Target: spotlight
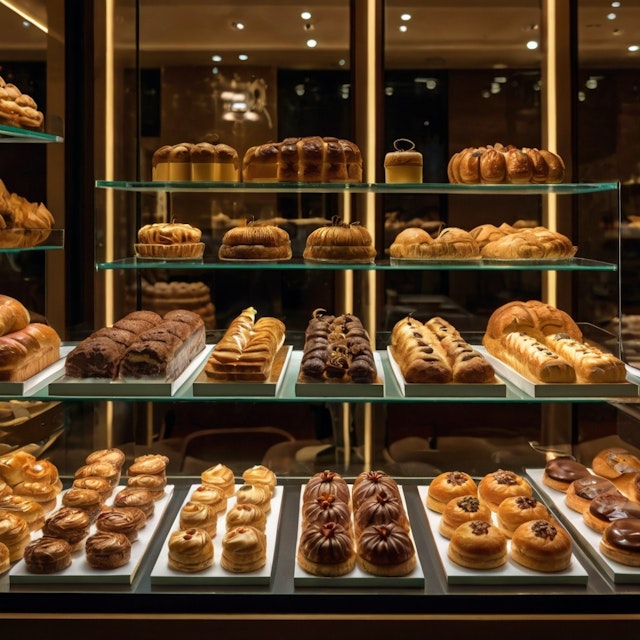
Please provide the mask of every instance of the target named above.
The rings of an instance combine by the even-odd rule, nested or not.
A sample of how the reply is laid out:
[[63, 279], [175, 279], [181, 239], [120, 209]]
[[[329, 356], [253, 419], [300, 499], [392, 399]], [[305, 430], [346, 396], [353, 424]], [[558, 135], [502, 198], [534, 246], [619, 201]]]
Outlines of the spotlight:
[[527, 49], [532, 50], [532, 51], [537, 49], [539, 45], [538, 46], [538, 42], [534, 40], [531, 40], [526, 43], [526, 45]]

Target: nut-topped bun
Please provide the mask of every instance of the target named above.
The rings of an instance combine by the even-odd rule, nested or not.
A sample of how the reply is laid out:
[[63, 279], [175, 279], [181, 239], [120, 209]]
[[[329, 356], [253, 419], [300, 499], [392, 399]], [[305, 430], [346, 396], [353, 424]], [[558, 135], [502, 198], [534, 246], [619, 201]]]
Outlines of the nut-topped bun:
[[512, 471], [500, 469], [484, 476], [480, 481], [478, 485], [478, 496], [481, 501], [486, 503], [493, 512], [497, 512], [500, 503], [506, 498], [518, 495], [527, 496], [532, 496], [532, 489], [530, 484], [522, 477]]
[[461, 566], [473, 569], [492, 569], [507, 563], [507, 539], [495, 526], [486, 521], [478, 520], [472, 520], [459, 526], [452, 535], [447, 548], [447, 556], [453, 562]]
[[511, 541], [511, 558], [520, 565], [536, 571], [549, 572], [561, 571], [569, 567], [571, 563], [572, 545], [571, 539], [567, 532], [556, 523], [552, 523], [547, 520], [534, 520], [522, 524], [514, 532]]
[[190, 500], [193, 502], [209, 504], [217, 513], [219, 513], [226, 511], [228, 499], [223, 489], [212, 485], [200, 485], [191, 493]]
[[219, 251], [219, 258], [223, 260], [289, 260], [292, 256], [290, 237], [287, 231], [278, 226], [251, 221], [247, 221], [245, 225], [232, 228], [224, 234]]
[[136, 252], [139, 257], [150, 258], [178, 259], [203, 257], [204, 245], [201, 241], [201, 230], [187, 223], [167, 222], [165, 223], [153, 223], [142, 226], [138, 231], [138, 242], [135, 246]]
[[211, 505], [201, 502], [187, 501], [180, 510], [179, 519], [179, 529], [186, 530], [193, 528], [201, 529], [207, 532], [213, 539], [217, 532], [217, 526], [218, 512]]
[[250, 526], [264, 532], [266, 527], [266, 521], [267, 515], [261, 507], [255, 504], [249, 503], [236, 504], [227, 511], [225, 519], [226, 529], [231, 529], [240, 526]]
[[304, 259], [312, 261], [331, 262], [354, 262], [369, 263], [373, 261], [376, 255], [372, 237], [367, 228], [356, 222], [346, 223], [338, 216], [333, 216], [331, 224], [314, 230], [308, 235], [303, 255]]
[[190, 573], [199, 572], [211, 566], [214, 561], [214, 548], [210, 535], [202, 529], [191, 528], [184, 531], [180, 530], [171, 533], [168, 544], [168, 561], [169, 567], [177, 571]]
[[415, 548], [410, 536], [406, 529], [396, 522], [389, 522], [369, 526], [364, 529], [358, 538], [356, 562], [359, 567], [367, 573], [378, 576], [401, 576], [409, 574], [415, 567], [417, 563]]
[[237, 504], [254, 504], [262, 508], [265, 513], [268, 513], [271, 509], [271, 501], [272, 495], [270, 489], [262, 485], [242, 484], [235, 493]]
[[451, 538], [454, 532], [460, 525], [473, 520], [482, 520], [490, 523], [492, 518], [491, 511], [486, 504], [481, 504], [476, 495], [465, 495], [452, 498], [447, 504], [442, 512], [442, 516], [439, 525], [439, 533], [446, 538]]
[[66, 540], [56, 537], [46, 535], [31, 541], [26, 547], [24, 553], [24, 560], [26, 568], [30, 573], [41, 574], [50, 574], [59, 572], [69, 567], [72, 562], [72, 547]]
[[245, 483], [264, 486], [268, 488], [273, 495], [273, 493], [277, 484], [277, 478], [274, 472], [264, 465], [255, 465], [247, 469], [243, 472], [242, 477]]
[[242, 525], [227, 530], [222, 539], [222, 551], [220, 563], [223, 569], [235, 573], [245, 573], [258, 570], [266, 564], [266, 534], [252, 526]]
[[534, 520], [544, 520], [553, 521], [553, 517], [548, 508], [541, 502], [532, 496], [512, 496], [504, 499], [500, 504], [497, 511], [496, 516], [498, 526], [501, 531], [507, 538], [511, 538], [514, 532], [521, 524]]
[[440, 474], [433, 479], [429, 485], [426, 501], [426, 506], [430, 509], [439, 513], [442, 513], [449, 502], [454, 498], [468, 495], [477, 496], [477, 485], [475, 481], [469, 474], [459, 471], [452, 471]]
[[350, 573], [356, 566], [356, 557], [353, 539], [344, 527], [336, 523], [329, 522], [322, 524], [311, 524], [304, 529], [300, 537], [297, 555], [297, 563], [305, 572], [319, 576], [340, 576]]

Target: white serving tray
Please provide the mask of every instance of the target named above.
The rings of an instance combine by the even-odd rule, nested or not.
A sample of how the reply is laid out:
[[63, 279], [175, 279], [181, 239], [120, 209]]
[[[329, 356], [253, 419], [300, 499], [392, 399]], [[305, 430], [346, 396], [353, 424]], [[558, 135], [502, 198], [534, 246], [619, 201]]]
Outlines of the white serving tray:
[[18, 382], [10, 381], [0, 381], [0, 396], [23, 397], [28, 397], [38, 392], [53, 380], [57, 379], [64, 370], [65, 359], [67, 354], [75, 347], [71, 346], [61, 346], [60, 351], [60, 358], [55, 362], [30, 378], [25, 381]]
[[161, 377], [127, 378], [114, 380], [99, 378], [74, 378], [64, 375], [50, 382], [48, 386], [48, 392], [50, 396], [67, 396], [72, 397], [85, 396], [89, 397], [106, 396], [128, 396], [139, 397], [152, 396], [171, 397], [197, 372], [203, 367], [213, 347], [207, 344], [204, 349], [197, 355], [176, 380], [168, 381]]
[[403, 397], [485, 397], [489, 398], [506, 397], [506, 384], [497, 377], [490, 383], [478, 383], [474, 384], [453, 382], [447, 383], [410, 383], [406, 382], [399, 366], [393, 355], [391, 348], [387, 347], [388, 360]]
[[[61, 572], [50, 574], [33, 574], [28, 571], [23, 560], [18, 561], [10, 571], [10, 584], [131, 584], [146, 552], [161, 521], [173, 494], [174, 485], [167, 485], [164, 496], [160, 499], [155, 501], [154, 514], [139, 532], [138, 539], [132, 543], [130, 561], [123, 566], [112, 570], [93, 569], [86, 560], [84, 546], [72, 554], [72, 564]], [[40, 531], [32, 533], [32, 539], [36, 539], [42, 535]], [[127, 485], [121, 485], [114, 489], [113, 496]], [[61, 504], [63, 492], [58, 497], [58, 508]], [[95, 525], [91, 526], [90, 535], [96, 532]], [[112, 497], [105, 502], [106, 506], [112, 504]]]
[[639, 396], [638, 386], [630, 381], [618, 383], [546, 383], [532, 380], [517, 372], [504, 362], [488, 353], [484, 347], [477, 347], [491, 363], [498, 374], [529, 396], [543, 398], [580, 397], [600, 398], [633, 397]]
[[[266, 531], [267, 553], [265, 566], [256, 571], [244, 573], [233, 573], [222, 568], [220, 561], [222, 554], [222, 539], [225, 532], [225, 512], [218, 514], [217, 535], [213, 538], [214, 552], [214, 564], [205, 570], [195, 573], [178, 572], [168, 566], [168, 543], [171, 533], [179, 529], [179, 511], [170, 530], [167, 535], [150, 576], [151, 584], [192, 585], [269, 585], [274, 565], [275, 551], [277, 539], [282, 502], [283, 490], [282, 486], [276, 486], [271, 502], [271, 509], [267, 516]], [[188, 501], [192, 492], [200, 485], [196, 484], [191, 487], [181, 507]], [[227, 510], [236, 505], [235, 496], [228, 499]]]
[[374, 360], [377, 371], [377, 380], [372, 383], [358, 383], [349, 381], [325, 379], [320, 381], [306, 380], [299, 374], [295, 386], [295, 396], [302, 397], [326, 398], [328, 397], [354, 397], [358, 398], [369, 397], [384, 397], [384, 375], [380, 356], [377, 352], [373, 352]]
[[580, 541], [584, 549], [605, 574], [615, 583], [624, 584], [640, 584], [640, 567], [627, 566], [610, 559], [601, 552], [599, 546], [602, 534], [593, 530], [585, 524], [582, 514], [570, 509], [565, 503], [565, 493], [549, 488], [541, 482], [544, 469], [526, 469], [526, 473], [538, 491], [548, 499], [549, 504], [553, 504], [566, 522], [573, 535]]
[[[379, 588], [383, 587], [414, 588], [424, 588], [425, 578], [418, 553], [416, 548], [416, 567], [408, 575], [395, 577], [375, 576], [365, 572], [357, 566], [348, 574], [334, 577], [316, 576], [308, 573], [301, 568], [295, 560], [294, 585], [300, 587], [328, 587], [333, 588], [338, 587]], [[302, 531], [301, 512], [303, 502], [304, 484], [300, 490], [300, 496], [298, 514], [298, 523], [296, 545], [296, 553]], [[407, 512], [406, 503], [402, 486], [399, 486], [401, 499]], [[410, 531], [410, 535], [415, 547], [415, 541]]]
[[218, 397], [249, 396], [274, 397], [278, 394], [283, 382], [292, 351], [292, 346], [284, 345], [277, 353], [274, 360], [269, 380], [263, 382], [235, 380], [229, 381], [220, 381], [209, 378], [203, 368], [193, 384], [193, 395], [197, 397]]
[[[440, 514], [431, 510], [426, 507], [426, 500], [429, 486], [419, 486], [418, 490], [439, 558], [449, 585], [530, 585], [547, 584], [554, 585], [563, 584], [586, 585], [589, 575], [573, 553], [571, 563], [566, 570], [551, 573], [535, 571], [522, 566], [512, 560], [509, 556], [505, 564], [497, 568], [485, 570], [476, 570], [460, 566], [450, 560], [447, 555], [449, 540], [439, 533]], [[510, 539], [507, 543], [508, 555], [510, 551]]]

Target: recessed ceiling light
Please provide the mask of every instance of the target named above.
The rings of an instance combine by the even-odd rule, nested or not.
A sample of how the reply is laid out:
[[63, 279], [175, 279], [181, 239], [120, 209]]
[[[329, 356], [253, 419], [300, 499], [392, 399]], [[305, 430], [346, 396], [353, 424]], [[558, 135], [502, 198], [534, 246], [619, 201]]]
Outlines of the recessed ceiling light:
[[537, 41], [533, 40], [531, 40], [526, 43], [526, 45], [527, 49], [532, 50], [536, 50], [538, 47], [539, 46]]
[[338, 61], [338, 65], [342, 67], [343, 66], [345, 66], [347, 60], [341, 59]]
[[404, 33], [408, 31], [408, 27], [405, 25], [400, 25], [399, 30], [399, 31]]
[[411, 14], [407, 13], [403, 13], [402, 15], [401, 13], [400, 19], [403, 21], [407, 21], [411, 20], [412, 17]]
[[318, 43], [317, 40], [313, 39], [308, 39], [306, 43], [306, 46], [310, 48], [314, 48], [316, 47]]
[[631, 52], [636, 52], [640, 51], [640, 45], [631, 45], [628, 47], [628, 51]]
[[613, 2], [611, 2], [611, 7], [614, 8], [619, 8], [621, 6], [621, 2], [615, 1]]
[[303, 11], [300, 15], [301, 19], [306, 20], [310, 20], [312, 16], [311, 12], [307, 11]]
[[248, 55], [246, 54], [239, 54], [238, 57], [239, 60], [244, 61], [248, 60]]
[[617, 16], [614, 12], [610, 12], [612, 13], [607, 14], [607, 19], [613, 21], [611, 20], [615, 20]]
[[213, 55], [211, 59], [215, 62], [220, 62], [222, 61], [222, 57], [223, 56], [215, 54], [217, 55]]
[[233, 22], [232, 23], [232, 28], [233, 28], [240, 31], [245, 29], [245, 27], [244, 23], [236, 21], [235, 21]]

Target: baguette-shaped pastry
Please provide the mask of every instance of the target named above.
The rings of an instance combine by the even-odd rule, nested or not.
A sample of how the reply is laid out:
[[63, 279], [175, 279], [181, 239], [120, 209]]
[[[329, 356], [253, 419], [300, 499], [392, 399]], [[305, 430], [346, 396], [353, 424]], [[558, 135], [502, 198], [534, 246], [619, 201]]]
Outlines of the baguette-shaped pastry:
[[626, 378], [626, 369], [624, 363], [612, 354], [603, 351], [596, 347], [574, 339], [564, 332], [545, 336], [545, 344], [569, 362], [575, 369], [578, 382], [595, 383], [607, 383], [624, 382]]
[[235, 362], [246, 346], [250, 338], [254, 325], [256, 313], [256, 309], [252, 307], [248, 307], [241, 312], [230, 324], [220, 341], [216, 345], [212, 353], [219, 362]]
[[528, 378], [547, 383], [571, 383], [576, 381], [576, 374], [574, 368], [565, 360], [554, 352], [536, 337], [523, 331], [507, 333], [499, 341], [482, 339], [487, 351], [507, 364], [515, 370]]
[[59, 359], [61, 341], [56, 331], [47, 325], [36, 323], [31, 323], [24, 328], [4, 336], [0, 337], [0, 381], [24, 381], [36, 374]]
[[399, 367], [406, 382], [411, 383], [443, 383], [450, 382], [454, 376], [448, 361], [446, 353], [435, 334], [420, 322], [411, 317], [406, 317], [396, 323], [392, 331], [390, 344], [393, 356]]
[[0, 294], [0, 336], [8, 334], [25, 328], [30, 322], [30, 316], [28, 310], [17, 300], [9, 296]]
[[444, 349], [453, 373], [453, 381], [463, 383], [487, 383], [495, 380], [495, 372], [493, 367], [482, 354], [473, 348], [461, 335], [455, 327], [440, 317], [434, 317], [424, 324], [436, 335]]

